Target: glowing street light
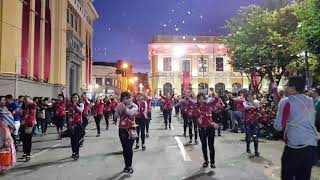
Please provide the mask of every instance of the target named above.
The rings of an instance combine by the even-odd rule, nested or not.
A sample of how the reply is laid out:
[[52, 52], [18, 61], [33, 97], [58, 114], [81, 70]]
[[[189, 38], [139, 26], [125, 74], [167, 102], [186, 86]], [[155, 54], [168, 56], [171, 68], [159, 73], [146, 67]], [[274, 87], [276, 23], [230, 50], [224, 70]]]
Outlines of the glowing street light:
[[128, 68], [128, 64], [126, 63], [125, 62], [122, 66], [123, 69], [127, 69]]

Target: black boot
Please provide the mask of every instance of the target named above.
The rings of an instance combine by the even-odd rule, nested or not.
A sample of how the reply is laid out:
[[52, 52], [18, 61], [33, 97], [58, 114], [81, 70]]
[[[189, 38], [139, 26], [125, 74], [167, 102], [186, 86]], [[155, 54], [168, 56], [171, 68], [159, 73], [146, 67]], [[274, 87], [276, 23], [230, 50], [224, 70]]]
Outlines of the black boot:
[[259, 157], [260, 155], [260, 153], [258, 151], [258, 140], [255, 140], [254, 142], [255, 156]]
[[251, 153], [250, 146], [250, 141], [245, 142], [247, 143], [246, 153], [247, 151], [247, 153]]

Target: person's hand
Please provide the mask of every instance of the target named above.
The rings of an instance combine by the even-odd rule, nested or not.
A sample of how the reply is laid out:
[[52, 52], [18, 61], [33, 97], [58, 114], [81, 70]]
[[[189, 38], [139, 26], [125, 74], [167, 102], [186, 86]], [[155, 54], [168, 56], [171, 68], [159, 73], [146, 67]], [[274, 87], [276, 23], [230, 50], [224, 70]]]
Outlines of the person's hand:
[[221, 126], [219, 124], [212, 122], [212, 124], [215, 130], [216, 129], [217, 129]]

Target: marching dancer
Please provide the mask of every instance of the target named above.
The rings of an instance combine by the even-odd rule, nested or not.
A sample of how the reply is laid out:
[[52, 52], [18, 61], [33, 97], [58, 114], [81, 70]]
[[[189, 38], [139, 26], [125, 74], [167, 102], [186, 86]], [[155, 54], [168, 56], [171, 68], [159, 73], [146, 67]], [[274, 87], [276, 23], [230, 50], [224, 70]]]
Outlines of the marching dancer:
[[23, 149], [24, 154], [23, 156], [27, 161], [30, 160], [30, 159], [32, 144], [33, 129], [35, 124], [36, 124], [36, 110], [37, 106], [35, 102], [28, 96], [27, 95], [24, 99], [24, 104], [25, 102], [24, 108], [25, 106], [24, 113], [24, 117], [22, 121], [21, 120], [21, 125]]
[[104, 108], [104, 116], [106, 124], [106, 130], [110, 129], [109, 128], [109, 120], [111, 113], [111, 103], [109, 99], [107, 98], [105, 98], [104, 105], [105, 103]]
[[121, 95], [121, 103], [116, 107], [115, 112], [115, 118], [119, 117], [120, 118], [119, 125], [119, 135], [123, 150], [123, 153], [125, 164], [124, 172], [132, 174], [133, 172], [132, 166], [133, 152], [132, 148], [135, 140], [137, 138], [135, 121], [134, 116], [138, 111], [138, 106], [134, 103], [131, 100], [131, 94], [128, 92], [122, 92]]
[[97, 134], [96, 137], [100, 137], [100, 123], [103, 117], [104, 113], [104, 103], [102, 97], [98, 97], [97, 101], [94, 107], [94, 117], [96, 125], [97, 130]]
[[72, 156], [75, 160], [79, 159], [79, 152], [80, 144], [83, 140], [85, 134], [85, 130], [83, 126], [82, 118], [83, 116], [82, 114], [84, 110], [84, 104], [80, 102], [80, 98], [78, 94], [76, 94], [76, 93], [72, 95], [72, 98], [69, 106], [68, 107], [68, 117], [69, 115], [68, 129], [71, 133], [70, 132], [71, 138]]
[[137, 130], [137, 134], [138, 136], [136, 140], [136, 149], [139, 149], [139, 139], [141, 136], [142, 146], [142, 150], [144, 151], [146, 150], [145, 141], [145, 128], [147, 116], [147, 102], [143, 100], [143, 96], [141, 93], [137, 93], [136, 96], [135, 103], [138, 107], [138, 111], [136, 115], [135, 114], [135, 119], [137, 126], [138, 124]]
[[82, 99], [82, 100], [84, 107], [82, 114], [82, 123], [85, 130], [89, 122], [89, 116], [88, 118], [90, 111], [90, 102], [87, 97], [85, 92], [84, 94], [83, 92]]
[[168, 129], [168, 120], [169, 122], [169, 129], [173, 128], [171, 126], [171, 119], [173, 106], [174, 90], [171, 96], [170, 96], [169, 92], [166, 96], [163, 96], [161, 90], [160, 92], [160, 96], [163, 100], [163, 113], [164, 117], [165, 129]]
[[216, 168], [215, 163], [215, 152], [214, 143], [215, 133], [215, 129], [219, 128], [219, 125], [213, 121], [211, 116], [212, 116], [211, 112], [212, 112], [214, 108], [214, 104], [212, 102], [213, 99], [206, 100], [206, 95], [203, 93], [199, 93], [197, 97], [197, 104], [195, 109], [193, 112], [194, 115], [198, 124], [199, 130], [200, 139], [202, 144], [202, 149], [203, 155], [205, 162], [203, 163], [203, 167], [208, 167], [209, 162], [208, 159], [208, 154], [207, 149], [209, 146], [210, 158], [210, 162], [211, 168]]
[[147, 113], [146, 128], [146, 137], [149, 137], [149, 128], [150, 122], [152, 118], [151, 116], [152, 106], [152, 98], [151, 96], [147, 96], [146, 103], [147, 101]]
[[174, 103], [175, 113], [175, 117], [176, 115], [179, 120], [180, 117], [180, 102], [179, 104], [180, 100], [180, 97], [178, 96], [174, 98]]
[[245, 96], [245, 101], [243, 104], [245, 109], [244, 114], [244, 124], [246, 136], [246, 142], [247, 146], [246, 147], [246, 151], [247, 153], [251, 153], [250, 146], [250, 142], [252, 141], [254, 142], [255, 156], [259, 156], [258, 147], [258, 115], [259, 109], [258, 104], [254, 102], [254, 98], [252, 94], [251, 93], [247, 93]]
[[113, 124], [117, 125], [115, 124], [117, 124], [117, 119], [115, 117], [115, 110], [117, 106], [117, 104], [118, 104], [116, 99], [115, 98], [111, 98], [111, 112], [113, 120]]
[[[189, 128], [189, 111], [190, 107], [194, 104], [193, 100], [190, 97], [190, 92], [186, 92], [185, 91], [184, 96], [179, 103], [180, 104], [181, 112], [182, 117], [184, 122], [184, 135], [186, 138], [186, 131], [188, 126]], [[192, 129], [190, 134], [190, 130], [189, 133], [190, 137], [192, 133]]]
[[58, 97], [58, 101], [55, 106], [55, 120], [54, 120], [56, 127], [58, 135], [58, 139], [62, 139], [61, 136], [62, 131], [63, 133], [63, 127], [65, 123], [66, 115], [66, 111], [65, 98], [63, 94], [59, 94]]

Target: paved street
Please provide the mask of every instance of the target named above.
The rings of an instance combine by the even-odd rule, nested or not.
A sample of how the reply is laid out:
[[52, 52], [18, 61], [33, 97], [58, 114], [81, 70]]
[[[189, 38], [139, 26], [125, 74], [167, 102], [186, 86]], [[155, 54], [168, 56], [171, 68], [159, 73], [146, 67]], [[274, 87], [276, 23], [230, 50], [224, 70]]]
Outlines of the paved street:
[[[35, 137], [32, 152], [32, 159], [28, 162], [19, 161], [17, 166], [9, 171], [6, 175], [2, 176], [0, 180], [88, 180], [92, 179], [101, 180], [122, 180], [126, 179], [139, 180], [147, 179], [154, 180], [205, 180], [209, 179], [224, 180], [258, 180], [279, 179], [280, 167], [280, 159], [283, 146], [283, 142], [278, 142], [261, 140], [260, 146], [261, 158], [251, 157], [244, 153], [245, 149], [244, 134], [234, 134], [224, 131], [222, 137], [217, 137], [215, 142], [216, 152], [216, 169], [209, 168], [205, 169], [201, 168], [203, 161], [201, 149], [201, 145], [188, 145], [188, 138], [183, 137], [183, 126], [182, 121], [173, 116], [173, 130], [164, 130], [163, 120], [158, 110], [154, 110], [150, 136], [146, 141], [147, 149], [145, 152], [138, 150], [134, 152], [133, 168], [136, 171], [131, 175], [120, 173], [123, 169], [124, 165], [121, 145], [118, 136], [118, 130], [115, 125], [111, 125], [111, 129], [108, 131], [103, 130], [101, 137], [95, 137], [96, 132], [94, 123], [91, 123], [88, 130], [85, 144], [80, 151], [80, 158], [77, 162], [70, 158], [71, 152], [69, 139], [56, 140], [55, 128], [50, 128], [48, 136], [42, 137]], [[313, 180], [319, 179], [319, 169], [314, 169]], [[17, 156], [21, 158], [21, 151]], [[104, 121], [101, 127], [105, 128]]]

